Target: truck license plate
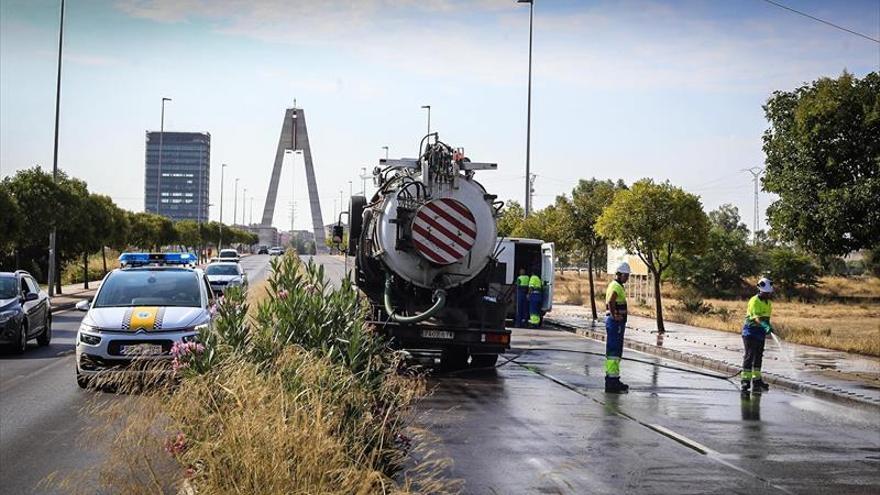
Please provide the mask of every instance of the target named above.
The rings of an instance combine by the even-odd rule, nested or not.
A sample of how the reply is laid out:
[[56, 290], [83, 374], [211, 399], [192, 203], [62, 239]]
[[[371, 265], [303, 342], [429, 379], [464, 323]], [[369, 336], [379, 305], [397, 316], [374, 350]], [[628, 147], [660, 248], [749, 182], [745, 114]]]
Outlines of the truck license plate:
[[452, 331], [436, 330], [421, 330], [421, 336], [425, 338], [438, 339], [448, 339], [450, 340], [454, 338], [454, 334]]
[[122, 355], [156, 355], [163, 354], [163, 350], [161, 345], [151, 344], [138, 344], [134, 345], [125, 345], [120, 347], [120, 351]]

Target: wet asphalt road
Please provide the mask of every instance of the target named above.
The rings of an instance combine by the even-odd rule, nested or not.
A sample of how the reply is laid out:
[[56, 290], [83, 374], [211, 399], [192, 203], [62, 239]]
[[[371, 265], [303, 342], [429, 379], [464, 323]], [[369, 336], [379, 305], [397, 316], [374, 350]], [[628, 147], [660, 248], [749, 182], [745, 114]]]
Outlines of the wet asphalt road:
[[[53, 472], [66, 473], [91, 466], [101, 459], [102, 452], [83, 443], [83, 429], [95, 425], [80, 411], [94, 400], [114, 400], [114, 395], [107, 393], [82, 391], [76, 384], [73, 352], [77, 329], [84, 313], [72, 310], [53, 314], [53, 340], [47, 348], [38, 347], [32, 340], [26, 353], [18, 357], [4, 352], [0, 356], [0, 494], [54, 493], [51, 489], [39, 483]], [[268, 255], [243, 257], [242, 265], [252, 283], [267, 277]]]
[[[708, 377], [717, 373], [625, 349], [625, 360], [621, 365], [623, 380], [632, 386], [629, 395], [604, 394], [604, 344], [562, 331], [513, 329], [512, 349], [495, 368], [439, 374], [429, 380], [434, 392], [420, 403], [417, 425], [436, 438], [430, 449], [453, 460], [447, 476], [464, 481], [463, 494], [669, 494], [880, 493], [880, 410], [861, 409], [777, 389], [761, 395], [741, 396], [738, 381]], [[341, 257], [316, 256], [314, 261], [322, 263], [329, 278], [341, 277], [345, 266]]]
[[633, 387], [628, 395], [604, 394], [604, 344], [558, 330], [515, 330], [509, 362], [494, 369], [465, 371], [432, 377], [434, 393], [422, 403], [419, 424], [438, 434], [437, 451], [453, 458], [449, 475], [464, 480], [464, 493], [480, 494], [535, 493], [547, 494], [624, 493], [880, 493], [880, 413], [875, 409], [858, 409], [775, 389], [761, 396], [742, 397], [735, 382], [664, 368], [659, 365], [698, 369], [627, 350], [623, 356], [650, 362], [622, 362], [622, 379]]

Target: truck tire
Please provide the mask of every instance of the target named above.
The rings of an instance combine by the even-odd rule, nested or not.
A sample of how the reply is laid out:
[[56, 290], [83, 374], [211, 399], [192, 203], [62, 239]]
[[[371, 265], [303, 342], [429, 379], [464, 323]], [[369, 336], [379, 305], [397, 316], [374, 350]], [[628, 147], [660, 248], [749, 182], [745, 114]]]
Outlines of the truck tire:
[[366, 205], [366, 198], [363, 196], [352, 196], [350, 200], [349, 217], [349, 228], [348, 255], [355, 256], [363, 226], [363, 211]]
[[498, 360], [498, 354], [481, 354], [479, 355], [471, 355], [471, 361], [470, 366], [473, 368], [483, 368], [494, 367]]
[[444, 351], [441, 360], [441, 366], [443, 371], [455, 371], [466, 368], [468, 364], [468, 353], [466, 347], [452, 347]]

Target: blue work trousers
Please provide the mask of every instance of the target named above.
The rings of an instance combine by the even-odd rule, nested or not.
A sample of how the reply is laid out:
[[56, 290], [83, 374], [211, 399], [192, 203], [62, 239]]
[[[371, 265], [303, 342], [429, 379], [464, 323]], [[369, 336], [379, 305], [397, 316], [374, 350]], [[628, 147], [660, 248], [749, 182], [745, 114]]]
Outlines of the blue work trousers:
[[619, 379], [619, 365], [623, 350], [625, 327], [626, 320], [618, 321], [614, 320], [612, 316], [607, 315], [605, 319], [606, 335], [606, 361], [605, 366], [606, 374], [606, 378]]
[[539, 327], [541, 322], [541, 309], [543, 294], [539, 291], [535, 290], [531, 290], [528, 295], [529, 311], [529, 324], [534, 327]]
[[528, 319], [528, 288], [524, 286], [517, 286], [516, 291], [516, 311], [514, 321], [514, 327], [521, 328]]

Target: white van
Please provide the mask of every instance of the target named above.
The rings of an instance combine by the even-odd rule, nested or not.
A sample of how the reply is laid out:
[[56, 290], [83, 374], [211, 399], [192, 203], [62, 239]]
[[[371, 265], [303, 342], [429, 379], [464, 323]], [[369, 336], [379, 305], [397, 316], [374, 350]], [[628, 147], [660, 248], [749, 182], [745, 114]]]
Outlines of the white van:
[[515, 282], [520, 268], [525, 268], [528, 276], [536, 269], [540, 271], [539, 275], [544, 283], [544, 295], [542, 303], [542, 315], [551, 311], [552, 305], [554, 282], [555, 245], [538, 239], [516, 238], [503, 237], [498, 239], [496, 250], [497, 265], [491, 285], [491, 292], [500, 296], [507, 302], [507, 314], [509, 318], [513, 319], [516, 309], [516, 291]]

